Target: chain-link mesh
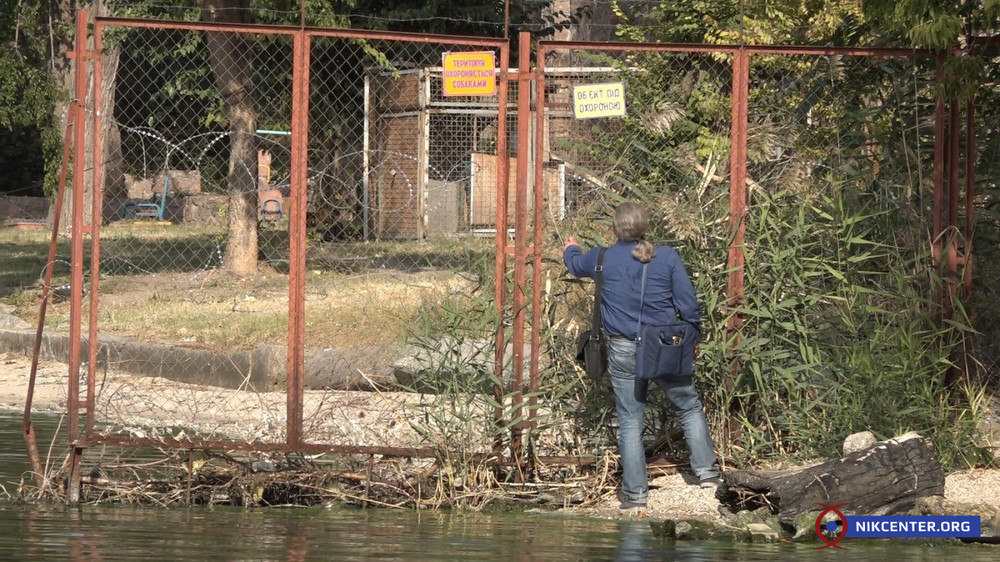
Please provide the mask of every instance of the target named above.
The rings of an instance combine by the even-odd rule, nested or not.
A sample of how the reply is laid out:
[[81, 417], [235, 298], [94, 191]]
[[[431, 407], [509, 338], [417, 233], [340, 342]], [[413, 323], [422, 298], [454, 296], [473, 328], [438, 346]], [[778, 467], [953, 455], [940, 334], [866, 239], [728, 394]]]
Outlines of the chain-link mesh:
[[[634, 53], [609, 49], [569, 50], [546, 44], [544, 158], [534, 165], [564, 167], [566, 182], [566, 220], [547, 222], [542, 247], [551, 258], [541, 274], [546, 281], [540, 330], [550, 329], [552, 368], [542, 372], [543, 403], [552, 408], [596, 403], [584, 386], [567, 393], [566, 373], [581, 374], [572, 361], [577, 331], [588, 326], [593, 286], [566, 277], [561, 262], [561, 241], [572, 234], [586, 247], [614, 242], [609, 218], [621, 200], [641, 200], [651, 210], [651, 239], [677, 247], [694, 279], [702, 306], [706, 354], [699, 361], [699, 375], [715, 428], [725, 428], [734, 407], [753, 412], [754, 406], [739, 404], [739, 393], [787, 397], [788, 386], [829, 384], [790, 372], [831, 360], [814, 356], [809, 343], [836, 319], [879, 324], [893, 321], [878, 314], [897, 284], [925, 295], [924, 279], [912, 275], [926, 249], [933, 172], [934, 114], [933, 61], [910, 56], [794, 55], [757, 52], [750, 53], [746, 147], [747, 200], [745, 252], [747, 278], [740, 307], [729, 307], [728, 251], [734, 235], [730, 214], [734, 57], [730, 52], [702, 53], [659, 52], [654, 47]], [[626, 115], [620, 118], [581, 119], [573, 114], [573, 86], [624, 83]], [[668, 407], [648, 411], [649, 434], [662, 437], [648, 445], [655, 449], [680, 442], [668, 428], [677, 421]], [[556, 422], [563, 435], [587, 438], [577, 430], [605, 420], [602, 402], [597, 407], [574, 412], [588, 423], [578, 426]], [[727, 340], [726, 321], [734, 312], [743, 315], [745, 340]], [[732, 379], [732, 349], [755, 367]], [[572, 64], [571, 70], [548, 67]], [[720, 443], [730, 445], [720, 430]]]
[[[521, 311], [496, 312], [494, 277], [500, 167], [510, 166], [507, 224], [514, 225], [517, 155], [529, 156], [541, 180], [544, 265], [514, 295], [532, 295], [537, 274], [541, 299], [528, 303], [545, 351], [541, 382], [545, 417], [536, 452], [590, 452], [611, 435], [591, 428], [605, 426], [604, 389], [580, 384], [570, 345], [590, 311], [589, 287], [565, 278], [559, 252], [570, 234], [588, 246], [613, 242], [609, 215], [622, 199], [639, 199], [652, 210], [654, 239], [678, 246], [696, 279], [711, 337], [724, 340], [727, 253], [732, 237], [729, 202], [735, 57], [731, 51], [623, 50], [605, 44], [589, 50], [546, 45], [544, 89], [520, 92], [512, 79], [508, 96], [444, 96], [442, 58], [446, 52], [482, 51], [499, 64], [501, 47], [431, 38], [424, 42], [313, 31], [306, 70], [296, 68], [292, 35], [163, 27], [107, 28], [104, 66], [113, 67], [113, 110], [104, 114], [104, 224], [100, 231], [100, 292], [97, 403], [108, 433], [171, 437], [192, 428], [204, 437], [280, 445], [286, 440], [288, 343], [300, 322], [305, 342], [303, 439], [309, 444], [484, 451], [496, 437], [495, 408], [514, 406], [511, 395], [492, 405], [493, 389], [521, 392], [494, 377], [493, 335]], [[920, 238], [920, 199], [930, 187], [932, 104], [929, 67], [910, 58], [751, 54], [746, 164], [750, 204], [783, 193], [821, 198], [833, 194], [878, 195], [875, 210], [906, 209], [913, 221], [881, 235]], [[308, 142], [305, 157], [305, 270], [294, 263], [292, 209], [299, 203], [293, 182], [293, 82], [296, 71], [308, 71]], [[575, 87], [622, 83], [625, 116], [586, 118], [574, 114]], [[141, 392], [131, 374], [163, 376], [189, 384], [172, 394]], [[772, 290], [779, 282], [748, 266], [748, 301], [763, 281]], [[771, 248], [760, 235], [744, 244], [749, 263]], [[176, 427], [155, 427], [155, 410], [177, 410]], [[304, 311], [290, 319], [299, 274], [305, 287]], [[767, 234], [770, 226], [748, 214], [749, 235]], [[729, 372], [721, 355], [705, 368], [719, 378]], [[531, 96], [531, 113], [516, 116], [518, 96]], [[251, 275], [232, 275], [247, 260], [256, 264]], [[519, 138], [517, 117], [529, 121], [528, 138]], [[218, 414], [222, 410], [242, 412], [237, 420]], [[463, 402], [467, 392], [486, 398]], [[670, 422], [657, 416], [651, 428]]]
[[[492, 355], [486, 343], [496, 327], [479, 319], [457, 332], [477, 344], [481, 352], [462, 355], [454, 328], [462, 317], [494, 317], [490, 307], [495, 215], [479, 220], [473, 203], [492, 194], [497, 168], [498, 105], [496, 96], [443, 96], [441, 59], [445, 52], [479, 51], [499, 62], [497, 50], [442, 43], [416, 43], [380, 40], [362, 41], [317, 36], [312, 42], [308, 204], [309, 208], [305, 314], [306, 386], [312, 388], [353, 389], [419, 389], [426, 372], [438, 370], [448, 354], [459, 354], [482, 374], [492, 370]], [[304, 438], [311, 442], [336, 442], [349, 445], [446, 445], [416, 438], [413, 426], [427, 428], [428, 422], [405, 424], [398, 409], [377, 407], [393, 402], [385, 393], [359, 393], [353, 398], [338, 393], [304, 407]], [[343, 406], [361, 409], [363, 413], [348, 426], [333, 424]], [[489, 442], [462, 445], [486, 451]], [[376, 432], [387, 432], [381, 443]]]
[[[159, 428], [150, 420], [171, 419], [190, 434], [195, 427], [203, 438], [280, 442], [284, 438], [285, 402], [283, 395], [262, 394], [283, 383], [283, 354], [279, 352], [287, 333], [287, 230], [287, 173], [291, 88], [291, 37], [162, 28], [118, 28], [106, 27], [103, 64], [117, 66], [104, 90], [113, 92], [113, 112], [102, 121], [105, 138], [103, 213], [106, 224], [101, 228], [101, 273], [99, 321], [101, 374], [97, 414], [109, 422], [105, 431], [128, 431], [149, 437], [176, 436], [177, 430]], [[221, 267], [234, 251], [230, 230], [234, 212], [244, 213], [257, 238], [245, 249], [264, 266], [259, 276], [235, 277]], [[148, 394], [133, 388], [135, 374], [165, 378], [190, 384], [181, 391]], [[222, 423], [212, 413], [227, 409], [243, 412], [241, 419]], [[221, 405], [218, 395], [204, 391], [209, 385], [230, 389]]]
[[[305, 333], [303, 436], [307, 442], [326, 445], [381, 447], [438, 447], [409, 416], [414, 395], [385, 392], [427, 386], [420, 379], [453, 355], [487, 380], [493, 373], [489, 339], [496, 330], [493, 290], [495, 211], [474, 214], [471, 201], [495, 199], [498, 139], [508, 127], [499, 123], [498, 96], [443, 96], [442, 54], [473, 50], [500, 62], [498, 47], [317, 34], [311, 38], [308, 74], [309, 101], [305, 215], [305, 271], [295, 272], [292, 262], [293, 155], [292, 151], [294, 36], [165, 26], [104, 27], [103, 65], [116, 66], [103, 90], [115, 93], [103, 120], [104, 224], [101, 228], [96, 402], [103, 433], [158, 439], [203, 439], [280, 445], [286, 442], [290, 276], [305, 276], [305, 309], [300, 321]], [[232, 275], [247, 260], [258, 263], [252, 274]], [[476, 423], [483, 433], [490, 419], [483, 408]], [[462, 446], [483, 450], [491, 444], [485, 439]], [[57, 305], [48, 315], [56, 319], [69, 312]], [[434, 399], [424, 399], [424, 410], [436, 407]]]

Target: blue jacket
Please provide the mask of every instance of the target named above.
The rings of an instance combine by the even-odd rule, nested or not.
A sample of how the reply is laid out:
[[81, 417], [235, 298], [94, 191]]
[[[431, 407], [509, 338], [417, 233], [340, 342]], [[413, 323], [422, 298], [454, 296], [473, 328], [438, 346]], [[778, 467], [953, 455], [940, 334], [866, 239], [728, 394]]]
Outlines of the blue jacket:
[[[642, 325], [663, 325], [679, 317], [700, 327], [700, 314], [695, 290], [678, 253], [670, 246], [657, 246], [654, 258], [649, 262], [642, 313]], [[602, 325], [606, 334], [624, 336], [631, 339], [635, 339], [639, 314], [642, 273], [642, 264], [630, 254], [637, 243], [618, 241], [605, 252], [603, 266], [602, 308]], [[564, 261], [569, 272], [575, 276], [593, 278], [600, 247], [591, 248], [585, 254], [579, 246], [570, 246], [564, 252]]]

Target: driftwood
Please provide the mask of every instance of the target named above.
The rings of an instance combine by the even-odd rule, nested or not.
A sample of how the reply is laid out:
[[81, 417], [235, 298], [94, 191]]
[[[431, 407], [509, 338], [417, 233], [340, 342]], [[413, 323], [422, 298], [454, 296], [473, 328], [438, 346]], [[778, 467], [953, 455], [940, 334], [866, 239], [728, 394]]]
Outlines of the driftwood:
[[817, 465], [777, 472], [732, 471], [725, 474], [725, 486], [718, 491], [720, 501], [733, 511], [766, 507], [776, 514], [780, 522], [790, 522], [803, 513], [824, 511], [820, 504], [832, 505], [848, 503], [839, 510], [856, 514], [891, 514], [904, 512], [912, 508], [920, 497], [944, 494], [945, 475], [934, 452], [921, 436], [910, 433]]

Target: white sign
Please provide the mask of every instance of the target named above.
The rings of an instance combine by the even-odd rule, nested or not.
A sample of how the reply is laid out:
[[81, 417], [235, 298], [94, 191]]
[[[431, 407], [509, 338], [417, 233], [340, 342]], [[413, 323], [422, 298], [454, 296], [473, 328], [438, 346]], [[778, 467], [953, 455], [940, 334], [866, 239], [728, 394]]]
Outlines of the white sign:
[[621, 117], [626, 115], [624, 88], [623, 82], [574, 86], [573, 91], [574, 117], [578, 119], [609, 117]]

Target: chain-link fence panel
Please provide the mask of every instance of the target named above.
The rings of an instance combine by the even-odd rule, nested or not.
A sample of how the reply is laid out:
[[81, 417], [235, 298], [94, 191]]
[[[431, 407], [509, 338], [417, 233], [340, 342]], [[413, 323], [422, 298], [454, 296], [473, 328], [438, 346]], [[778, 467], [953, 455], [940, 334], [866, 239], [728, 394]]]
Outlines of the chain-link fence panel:
[[[285, 435], [286, 405], [283, 389], [288, 302], [288, 223], [282, 173], [289, 159], [292, 36], [264, 35], [148, 22], [144, 24], [103, 26], [105, 81], [102, 88], [112, 109], [102, 115], [103, 225], [100, 230], [100, 296], [96, 415], [106, 422], [103, 432], [155, 437], [281, 443]], [[183, 384], [170, 386], [170, 393], [147, 388], [166, 379]], [[249, 267], [256, 275], [232, 275]], [[240, 412], [223, 419], [222, 412]], [[172, 420], [168, 428], [157, 420]], [[227, 389], [221, 397], [215, 388]]]
[[[742, 301], [735, 311], [743, 318], [742, 337], [733, 349], [743, 366], [736, 381], [740, 394], [723, 400], [748, 429], [730, 434], [738, 447], [750, 442], [750, 435], [764, 436], [772, 450], [742, 449], [747, 456], [831, 446], [848, 434], [830, 436], [822, 429], [860, 423], [871, 428], [886, 422], [877, 411], [904, 411], [902, 404], [921, 400], [908, 384], [911, 380], [935, 381], [941, 359], [939, 342], [934, 340], [929, 301], [936, 276], [926, 257], [932, 235], [936, 84], [933, 60], [909, 53], [855, 53], [845, 50], [813, 54], [752, 53], [751, 57], [747, 143], [746, 284]], [[817, 404], [854, 404], [838, 409], [837, 418], [816, 419]], [[710, 374], [716, 387], [723, 387], [727, 375], [722, 371]], [[921, 370], [905, 364], [912, 355], [925, 359]], [[856, 392], [852, 389], [866, 388], [878, 376], [881, 390]]]
[[[543, 44], [546, 51], [544, 151], [536, 167], [554, 163], [566, 167], [566, 220], [546, 222], [541, 247], [551, 258], [539, 276], [545, 284], [539, 330], [550, 330], [550, 369], [541, 371], [540, 387], [554, 396], [569, 396], [567, 411], [579, 404], [597, 404], [575, 412], [587, 422], [575, 425], [548, 418], [564, 435], [582, 439], [598, 437], [577, 431], [606, 420], [608, 397], [595, 401], [587, 393], [606, 394], [604, 387], [579, 387], [568, 395], [566, 373], [580, 375], [572, 360], [578, 330], [588, 325], [593, 286], [566, 277], [560, 260], [563, 239], [572, 234], [587, 247], [614, 242], [609, 219], [621, 200], [638, 200], [649, 208], [652, 220], [650, 238], [678, 248], [695, 283], [703, 309], [703, 343], [698, 375], [723, 449], [756, 456], [748, 435], [764, 435], [777, 447], [791, 433], [800, 445], [824, 441], [810, 421], [811, 405], [848, 384], [832, 365], [853, 365], [850, 372], [871, 372], [865, 356], [891, 362], [915, 348], [931, 350], [933, 343], [914, 332], [934, 274], [925, 261], [934, 187], [934, 60], [910, 53], [781, 53], [781, 49], [749, 51], [746, 144], [733, 127], [734, 58], [730, 52], [666, 52], [678, 47], [561, 51], [557, 43]], [[731, 166], [746, 167], [747, 208], [741, 217], [747, 233], [739, 246], [746, 263], [740, 301], [732, 301], [727, 254], [734, 240], [730, 178]], [[655, 398], [647, 422], [652, 450], [669, 452], [679, 441], [670, 407]], [[587, 115], [588, 103], [599, 110], [619, 86], [624, 90], [625, 116]], [[735, 339], [726, 321], [735, 313], [744, 321]], [[880, 334], [866, 346], [856, 345], [865, 331]], [[572, 67], [568, 70], [549, 70], [550, 60]], [[744, 430], [722, 432], [736, 418]], [[561, 401], [542, 399], [548, 407]]]
[[[734, 125], [739, 50], [599, 44], [589, 49], [542, 42], [541, 78], [504, 83], [505, 42], [286, 28], [270, 33], [251, 27], [116, 22], [104, 27], [100, 171], [103, 175], [97, 365], [90, 365], [104, 434], [189, 442], [205, 439], [278, 447], [298, 443], [297, 419], [306, 445], [347, 451], [424, 449], [476, 452], [499, 447], [507, 431], [532, 426], [536, 455], [586, 454], [611, 442], [607, 387], [579, 384], [582, 373], [573, 360], [577, 334], [588, 324], [592, 286], [567, 277], [561, 263], [562, 243], [571, 234], [587, 246], [613, 243], [609, 218], [621, 200], [640, 200], [651, 210], [651, 239], [678, 247], [695, 281], [704, 309], [702, 370], [714, 416], [726, 416], [739, 396], [773, 396], [784, 411], [825, 383], [820, 365], [830, 359], [855, 361], [844, 339], [822, 349], [814, 344], [849, 332], [892, 308], [892, 288], [914, 295], [922, 288], [920, 248], [933, 169], [933, 72], [920, 57], [750, 51], [747, 137]], [[728, 258], [733, 238], [730, 174], [746, 171], [749, 206], [744, 217], [747, 288], [743, 302], [729, 302]], [[502, 327], [505, 341], [540, 341], [539, 356], [495, 352], [495, 337]], [[541, 221], [507, 240], [495, 235], [499, 224], [519, 225], [518, 206]], [[526, 205], [515, 205], [517, 157], [530, 158]], [[742, 423], [764, 433], [787, 422], [749, 408]], [[649, 409], [651, 432], [671, 436], [669, 406]], [[726, 322], [734, 312], [744, 317], [746, 338], [729, 339]], [[512, 379], [512, 355], [537, 378]], [[733, 379], [732, 348], [746, 365]], [[508, 294], [515, 304], [499, 311], [495, 297]], [[503, 244], [511, 259], [496, 279]], [[155, 391], [162, 378], [172, 378], [171, 392]], [[528, 400], [531, 425], [522, 418], [521, 400]], [[530, 110], [515, 115], [522, 95]], [[780, 389], [764, 372], [779, 373]], [[69, 311], [54, 307], [55, 323]], [[821, 331], [835, 321], [842, 330]]]
[[[560, 175], [565, 177], [565, 200], [562, 218], [590, 220], [588, 213], [606, 214], [624, 198], [646, 199], [659, 220], [670, 224], [684, 239], [693, 233], [693, 227], [680, 224], [678, 215], [700, 215], [675, 209], [676, 205], [694, 206], [708, 185], [728, 191], [727, 177], [730, 135], [732, 57], [726, 53], [633, 52], [618, 50], [571, 51], [548, 49], [545, 70], [546, 110], [543, 167], [563, 166]], [[624, 90], [620, 116], [607, 116], [601, 108], [613, 105], [611, 97]], [[608, 85], [604, 92], [594, 87]]]
[[[544, 84], [543, 137], [536, 140], [535, 177], [543, 177], [545, 201], [554, 201], [550, 193], [563, 193], [560, 206], [548, 205], [543, 216], [543, 235], [539, 243], [544, 258], [537, 278], [542, 285], [538, 318], [543, 358], [538, 382], [544, 414], [537, 420], [545, 430], [535, 438], [550, 451], [577, 452], [598, 450], [614, 443], [614, 416], [609, 416], [610, 388], [604, 384], [581, 384], [583, 373], [574, 360], [578, 333], [589, 327], [594, 285], [567, 276], [562, 261], [563, 241], [572, 235], [585, 247], [615, 243], [610, 221], [615, 208], [624, 200], [642, 201], [651, 212], [650, 239], [677, 247], [689, 260], [691, 251], [701, 251], [709, 269], [725, 270], [726, 258], [732, 102], [732, 56], [727, 52], [685, 52], [600, 45], [589, 49], [560, 47], [558, 43], [545, 44], [544, 49]], [[658, 410], [650, 407], [650, 428], [659, 436], [668, 419]], [[562, 182], [556, 190], [549, 184], [550, 180]]]
[[[457, 395], [468, 390], [492, 396], [493, 357], [492, 340], [497, 328], [493, 294], [495, 258], [496, 189], [499, 166], [508, 162], [515, 145], [510, 138], [506, 154], [497, 138], [509, 131], [499, 103], [498, 70], [502, 57], [498, 47], [444, 42], [315, 36], [311, 46], [309, 166], [304, 328], [305, 334], [305, 387], [327, 391], [306, 400], [303, 436], [310, 443], [335, 443], [351, 446], [431, 447], [452, 450], [488, 451], [492, 412], [472, 400], [458, 408]], [[345, 411], [350, 423], [338, 423]]]
[[[118, 21], [102, 26], [106, 109], [101, 122], [103, 194], [95, 365], [83, 365], [82, 373], [95, 372], [95, 417], [102, 422], [100, 439], [167, 443], [233, 443], [273, 449], [289, 445], [299, 407], [305, 413], [302, 434], [308, 444], [351, 451], [363, 448], [457, 447], [482, 451], [491, 445], [493, 412], [482, 404], [494, 391], [492, 338], [498, 327], [494, 296], [496, 210], [474, 213], [470, 202], [496, 200], [496, 183], [512, 152], [498, 78], [503, 42], [448, 43], [439, 39], [403, 40], [377, 34], [305, 32], [264, 33], [255, 27]], [[293, 125], [297, 72], [308, 92], [305, 189], [296, 191]], [[428, 413], [470, 388], [485, 399], [430, 423]], [[292, 360], [288, 349], [296, 325], [304, 329], [305, 362]], [[305, 309], [293, 319], [297, 280], [305, 277]], [[289, 366], [303, 369], [305, 393], [299, 401]], [[297, 63], [295, 43], [309, 44], [308, 67]], [[306, 261], [294, 262], [292, 237], [301, 236]], [[69, 314], [69, 306], [49, 310], [50, 323]], [[472, 423], [445, 443], [438, 436]], [[466, 64], [448, 64], [453, 53]]]

